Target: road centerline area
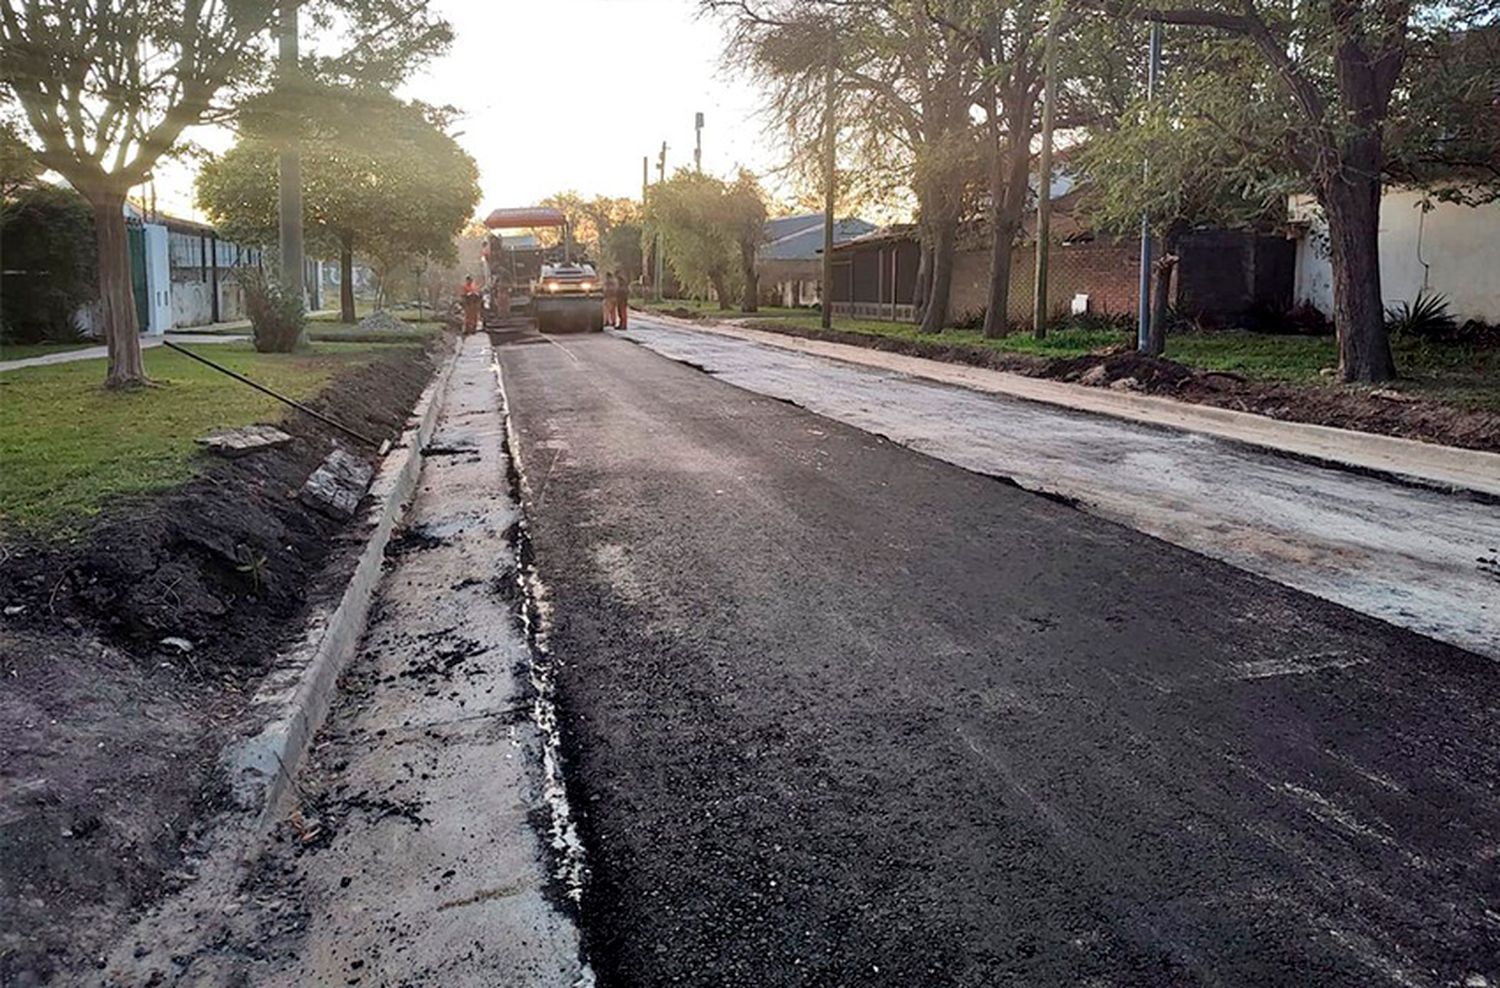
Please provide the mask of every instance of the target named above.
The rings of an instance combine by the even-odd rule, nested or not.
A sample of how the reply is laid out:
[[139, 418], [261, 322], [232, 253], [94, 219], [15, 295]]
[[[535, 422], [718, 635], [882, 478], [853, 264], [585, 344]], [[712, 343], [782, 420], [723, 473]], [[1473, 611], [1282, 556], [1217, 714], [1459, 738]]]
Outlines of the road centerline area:
[[592, 871], [582, 910], [587, 946], [601, 984], [1451, 984], [1496, 977], [1496, 883], [1490, 862], [1500, 811], [1490, 780], [1500, 766], [1499, 669], [1491, 662], [778, 401], [736, 388], [614, 337], [578, 337], [555, 347], [499, 347], [515, 437], [528, 471], [550, 462], [545, 496], [526, 503], [537, 568], [549, 587], [567, 768]]

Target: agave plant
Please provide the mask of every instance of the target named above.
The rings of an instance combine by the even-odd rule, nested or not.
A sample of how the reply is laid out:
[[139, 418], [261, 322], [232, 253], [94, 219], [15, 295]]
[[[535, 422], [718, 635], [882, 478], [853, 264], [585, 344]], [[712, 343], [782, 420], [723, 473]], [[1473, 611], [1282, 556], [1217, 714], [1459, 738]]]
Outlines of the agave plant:
[[1448, 309], [1449, 303], [1443, 294], [1423, 291], [1412, 302], [1404, 301], [1386, 308], [1386, 321], [1388, 332], [1394, 337], [1407, 337], [1430, 340], [1447, 338], [1453, 334], [1457, 327], [1457, 321]]

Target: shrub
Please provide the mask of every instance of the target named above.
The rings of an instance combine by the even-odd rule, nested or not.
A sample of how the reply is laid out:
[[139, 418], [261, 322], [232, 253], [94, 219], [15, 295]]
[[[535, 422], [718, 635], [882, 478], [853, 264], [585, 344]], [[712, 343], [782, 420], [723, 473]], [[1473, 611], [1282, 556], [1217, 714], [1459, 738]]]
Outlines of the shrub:
[[1452, 338], [1458, 328], [1456, 320], [1448, 310], [1448, 300], [1441, 293], [1419, 292], [1414, 301], [1400, 303], [1386, 308], [1386, 327], [1392, 337], [1425, 340], [1440, 340]]
[[1323, 336], [1333, 333], [1332, 323], [1324, 313], [1309, 302], [1303, 301], [1288, 306], [1283, 304], [1258, 304], [1251, 311], [1245, 328], [1262, 333], [1281, 335]]
[[6, 342], [70, 341], [79, 336], [74, 319], [79, 309], [97, 297], [96, 244], [92, 209], [80, 195], [68, 188], [43, 184], [19, 190], [14, 199], [0, 207], [0, 254], [4, 259], [3, 285], [0, 289], [0, 325]]
[[286, 291], [280, 283], [260, 272], [246, 269], [240, 275], [245, 298], [245, 305], [251, 324], [255, 349], [260, 352], [287, 353], [296, 347], [304, 326], [305, 312], [302, 299], [294, 293]]

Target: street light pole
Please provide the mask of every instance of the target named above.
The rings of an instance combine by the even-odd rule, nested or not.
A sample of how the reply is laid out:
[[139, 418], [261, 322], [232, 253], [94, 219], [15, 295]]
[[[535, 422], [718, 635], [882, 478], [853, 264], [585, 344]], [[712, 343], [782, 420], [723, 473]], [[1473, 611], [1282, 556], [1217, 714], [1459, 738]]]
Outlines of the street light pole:
[[[292, 135], [283, 146], [279, 158], [279, 240], [282, 288], [300, 300], [304, 298], [303, 210], [300, 171], [300, 155], [296, 136]], [[279, 33], [278, 81], [284, 95], [296, 99], [300, 96], [298, 82], [300, 78], [298, 59], [298, 0], [282, 0]], [[298, 345], [306, 344], [305, 329], [299, 336]]]
[[833, 46], [830, 42], [825, 78], [824, 192], [824, 224], [820, 318], [821, 326], [826, 329], [831, 328], [833, 284], [833, 262], [836, 161], [836, 100]]
[[[1140, 231], [1140, 264], [1138, 290], [1139, 298], [1137, 351], [1147, 354], [1150, 350], [1151, 280], [1152, 248], [1149, 210], [1143, 210]], [[1162, 38], [1162, 24], [1158, 21], [1152, 24], [1150, 36], [1147, 93], [1148, 105], [1153, 101], [1160, 69]], [[1143, 163], [1143, 186], [1149, 178], [1150, 166], [1148, 157]]]
[[1045, 43], [1044, 107], [1038, 183], [1038, 199], [1033, 316], [1033, 331], [1036, 338], [1045, 338], [1048, 314], [1048, 286], [1050, 243], [1050, 227], [1053, 137], [1056, 96], [1057, 25], [1060, 15], [1060, 3], [1054, 0], [1050, 11]]
[[702, 169], [702, 132], [704, 125], [704, 114], [700, 111], [695, 114], [695, 151], [694, 153], [695, 171], [701, 175]]

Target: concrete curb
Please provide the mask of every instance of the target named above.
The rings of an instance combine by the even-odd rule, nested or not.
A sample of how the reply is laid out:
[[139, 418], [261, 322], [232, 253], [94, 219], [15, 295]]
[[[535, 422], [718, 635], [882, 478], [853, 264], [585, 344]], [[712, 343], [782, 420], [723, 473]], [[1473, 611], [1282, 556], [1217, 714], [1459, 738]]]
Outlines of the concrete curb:
[[705, 324], [647, 312], [646, 317], [680, 329], [705, 332], [975, 390], [1158, 426], [1203, 434], [1313, 461], [1325, 466], [1381, 475], [1450, 492], [1469, 492], [1500, 498], [1500, 454], [1490, 453], [1320, 425], [1279, 420], [1247, 412], [1183, 402], [1159, 396], [1117, 392], [850, 345], [755, 330], [733, 323]]
[[423, 451], [434, 431], [447, 387], [463, 345], [461, 338], [413, 409], [409, 426], [381, 465], [369, 491], [372, 502], [364, 518], [367, 540], [344, 592], [335, 605], [326, 606], [312, 614], [305, 637], [265, 679], [251, 706], [271, 712], [271, 719], [257, 735], [231, 747], [223, 757], [236, 805], [255, 814], [255, 823], [245, 841], [251, 846], [274, 822], [283, 800], [294, 787], [294, 780], [310, 742], [325, 719], [341, 673], [353, 655], [363, 631], [373, 596], [382, 574], [385, 549], [414, 492], [424, 461]]

